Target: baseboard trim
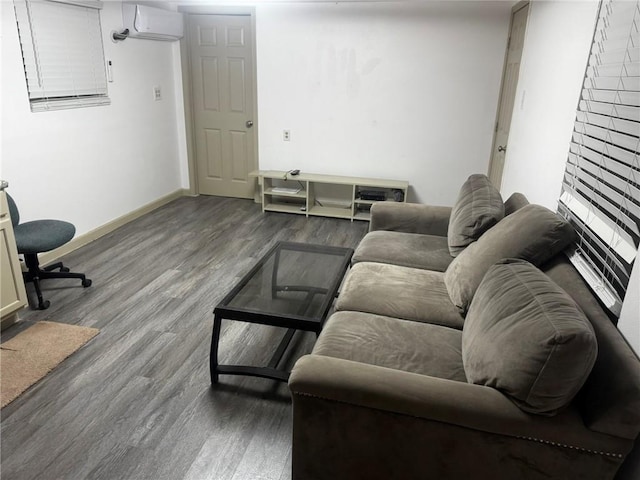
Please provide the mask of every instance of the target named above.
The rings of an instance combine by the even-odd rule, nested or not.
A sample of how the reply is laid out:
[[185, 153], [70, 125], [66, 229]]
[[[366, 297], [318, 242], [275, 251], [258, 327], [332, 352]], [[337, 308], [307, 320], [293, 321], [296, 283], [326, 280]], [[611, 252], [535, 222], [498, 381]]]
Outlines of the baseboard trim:
[[192, 196], [191, 192], [187, 189], [179, 189], [175, 191], [111, 221], [88, 232], [74, 238], [69, 242], [61, 247], [56, 249], [39, 255], [40, 265], [46, 265], [55, 261], [60, 257], [69, 253], [97, 239], [110, 233], [116, 229], [168, 203], [183, 196]]

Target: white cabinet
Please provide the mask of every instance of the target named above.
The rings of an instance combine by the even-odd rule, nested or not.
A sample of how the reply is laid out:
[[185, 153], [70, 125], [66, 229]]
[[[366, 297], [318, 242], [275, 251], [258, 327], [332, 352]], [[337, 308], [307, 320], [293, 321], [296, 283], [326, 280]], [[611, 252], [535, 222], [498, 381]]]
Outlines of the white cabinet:
[[0, 191], [0, 307], [0, 317], [1, 329], [4, 329], [15, 322], [16, 312], [27, 304], [25, 287], [23, 282], [21, 266], [19, 260], [6, 196], [4, 191]]
[[407, 181], [302, 173], [294, 176], [285, 171], [261, 171], [252, 172], [251, 175], [257, 177], [260, 188], [260, 195], [263, 211], [283, 212], [313, 216], [320, 216], [342, 218], [353, 220], [370, 220], [370, 206], [378, 201], [398, 201], [405, 202], [409, 185]]

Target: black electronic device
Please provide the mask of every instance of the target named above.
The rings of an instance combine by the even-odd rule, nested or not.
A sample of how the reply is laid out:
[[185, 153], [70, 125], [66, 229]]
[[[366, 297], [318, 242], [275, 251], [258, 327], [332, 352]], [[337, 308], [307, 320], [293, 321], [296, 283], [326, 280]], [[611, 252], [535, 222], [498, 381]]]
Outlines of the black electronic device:
[[298, 169], [294, 169], [296, 170], [292, 170], [288, 173], [292, 176], [296, 176], [300, 174], [300, 170]]
[[361, 200], [378, 201], [386, 201], [386, 195], [385, 191], [379, 190], [359, 190], [359, 196]]
[[393, 189], [392, 192], [394, 199], [397, 202], [403, 202], [404, 200], [404, 191], [399, 189]]

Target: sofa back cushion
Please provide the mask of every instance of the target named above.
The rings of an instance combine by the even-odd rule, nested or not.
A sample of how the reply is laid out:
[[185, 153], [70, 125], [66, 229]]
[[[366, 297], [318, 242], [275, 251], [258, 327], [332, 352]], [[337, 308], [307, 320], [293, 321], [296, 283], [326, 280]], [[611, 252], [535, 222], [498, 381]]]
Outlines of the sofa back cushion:
[[487, 176], [482, 174], [474, 174], [469, 177], [462, 186], [456, 202], [451, 211], [448, 232], [448, 243], [450, 254], [455, 257], [469, 245], [476, 240], [487, 230], [501, 220], [504, 216], [504, 205], [500, 193], [491, 183]]
[[523, 260], [507, 259], [491, 267], [480, 285], [471, 305], [463, 328], [462, 339], [462, 359], [468, 382], [492, 387], [501, 391], [523, 410], [531, 413], [551, 415], [570, 402], [584, 384], [597, 358], [597, 341], [591, 324], [570, 296], [533, 265]]
[[444, 279], [451, 301], [465, 314], [475, 292], [489, 267], [503, 258], [520, 258], [539, 266], [567, 247], [575, 239], [575, 232], [572, 226], [563, 218], [544, 207], [534, 204], [529, 204], [517, 210], [502, 220], [459, 254], [447, 268]]
[[524, 194], [517, 192], [515, 192], [507, 198], [504, 202], [505, 212], [505, 216], [509, 215], [523, 207], [529, 204], [528, 200]]

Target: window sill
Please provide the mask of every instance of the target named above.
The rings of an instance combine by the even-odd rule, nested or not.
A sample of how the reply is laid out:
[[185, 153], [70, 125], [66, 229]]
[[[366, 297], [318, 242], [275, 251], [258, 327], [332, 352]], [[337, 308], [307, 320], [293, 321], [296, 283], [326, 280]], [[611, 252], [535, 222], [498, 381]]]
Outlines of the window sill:
[[111, 103], [109, 97], [105, 96], [97, 96], [93, 97], [81, 97], [71, 98], [53, 99], [31, 100], [31, 112], [41, 112], [57, 110], [61, 110], [108, 105]]

